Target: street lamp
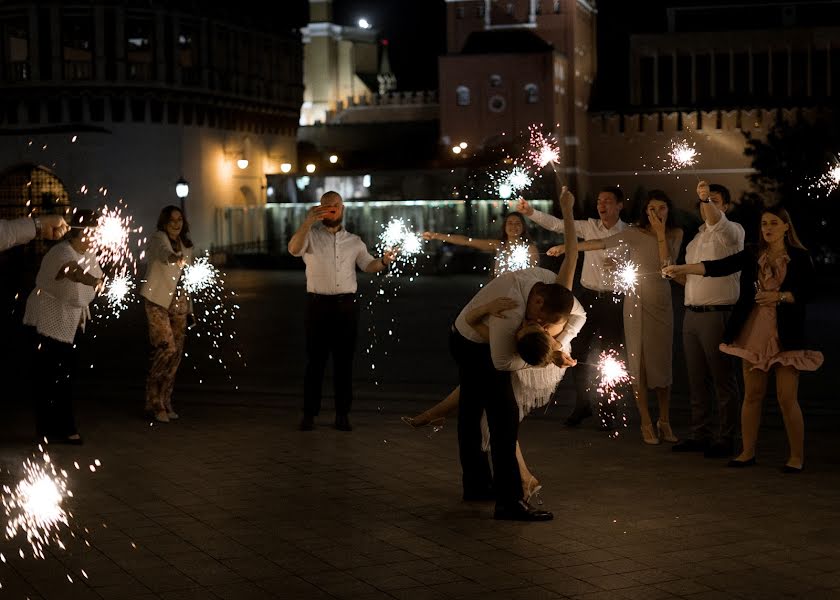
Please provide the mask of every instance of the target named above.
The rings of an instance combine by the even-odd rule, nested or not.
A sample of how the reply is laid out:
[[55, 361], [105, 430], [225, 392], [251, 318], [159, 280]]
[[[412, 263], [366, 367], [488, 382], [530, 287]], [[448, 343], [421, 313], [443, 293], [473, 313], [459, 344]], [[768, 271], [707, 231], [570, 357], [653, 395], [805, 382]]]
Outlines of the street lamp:
[[312, 163], [310, 163], [306, 165], [305, 169], [307, 173], [314, 173], [316, 169], [316, 165]]
[[180, 201], [180, 208], [182, 213], [184, 212], [185, 202], [188, 196], [189, 192], [189, 185], [187, 181], [182, 177], [176, 182], [175, 188], [175, 192]]

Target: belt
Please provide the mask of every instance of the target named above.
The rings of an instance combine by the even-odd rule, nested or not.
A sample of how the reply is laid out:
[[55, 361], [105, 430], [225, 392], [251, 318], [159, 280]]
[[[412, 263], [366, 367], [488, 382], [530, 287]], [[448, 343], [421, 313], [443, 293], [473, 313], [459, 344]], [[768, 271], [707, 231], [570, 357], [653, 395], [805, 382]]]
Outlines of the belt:
[[319, 294], [315, 293], [307, 292], [308, 297], [314, 300], [331, 300], [335, 301], [346, 300], [355, 298], [356, 294], [352, 293], [340, 294]]
[[705, 305], [697, 306], [687, 305], [685, 308], [694, 312], [714, 312], [731, 311], [734, 309], [734, 305]]

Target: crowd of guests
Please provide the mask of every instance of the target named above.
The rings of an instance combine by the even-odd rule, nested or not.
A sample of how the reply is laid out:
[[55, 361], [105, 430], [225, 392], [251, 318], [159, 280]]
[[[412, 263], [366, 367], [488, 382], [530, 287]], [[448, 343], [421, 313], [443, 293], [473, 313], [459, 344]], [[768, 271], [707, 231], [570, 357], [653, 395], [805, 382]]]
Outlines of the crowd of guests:
[[[770, 371], [775, 372], [777, 395], [788, 437], [790, 455], [781, 469], [788, 474], [802, 472], [804, 428], [797, 397], [798, 373], [819, 368], [823, 355], [809, 347], [804, 337], [805, 307], [813, 297], [814, 268], [810, 255], [799, 240], [788, 213], [779, 205], [761, 211], [758, 241], [745, 246], [744, 227], [726, 217], [733, 204], [725, 186], [700, 182], [697, 187], [697, 205], [702, 224], [685, 248], [685, 264], [676, 264], [682, 254], [684, 230], [676, 225], [672, 200], [661, 189], [649, 192], [634, 223], [621, 221], [625, 197], [618, 187], [603, 188], [597, 198], [598, 219], [573, 220], [573, 198], [567, 190], [559, 197], [563, 219], [536, 211], [523, 199], [504, 220], [499, 240], [477, 239], [448, 233], [424, 232], [424, 238], [495, 252], [496, 276], [469, 301], [450, 328], [450, 347], [459, 372], [459, 386], [434, 407], [403, 420], [412, 427], [436, 426], [456, 411], [464, 500], [495, 500], [497, 519], [546, 520], [553, 516], [528, 502], [542, 485], [527, 467], [519, 445], [517, 424], [533, 407], [545, 404], [569, 367], [576, 377], [577, 401], [565, 424], [574, 427], [597, 412], [605, 429], [618, 427], [617, 407], [597, 397], [593, 366], [601, 349], [618, 350], [630, 373], [642, 441], [646, 444], [672, 443], [674, 452], [702, 452], [707, 458], [729, 457], [728, 467], [743, 468], [754, 464], [761, 409]], [[355, 268], [372, 273], [386, 268], [395, 256], [371, 257], [362, 240], [342, 227], [343, 204], [339, 195], [329, 191], [293, 237], [288, 250], [306, 261], [308, 307], [330, 307], [318, 314], [329, 321], [330, 331], [355, 331], [356, 312], [334, 308], [342, 303], [357, 307]], [[348, 431], [352, 391], [347, 371], [352, 367], [353, 345], [337, 345], [335, 336], [323, 336], [308, 318], [304, 416], [299, 429], [311, 431], [320, 408], [321, 382], [327, 355], [333, 353], [336, 391], [336, 428]], [[681, 351], [688, 369], [691, 412], [691, 435], [680, 441], [670, 424], [674, 344], [672, 290], [672, 284], [686, 286]], [[527, 220], [563, 235], [563, 244], [550, 248], [548, 255], [565, 257], [558, 274], [536, 267], [539, 252], [529, 238]], [[635, 288], [621, 296], [615, 285], [617, 267], [629, 258], [640, 273]], [[515, 273], [498, 268], [515, 245], [526, 247], [531, 264]], [[579, 249], [585, 253], [579, 286], [573, 286], [571, 278]], [[658, 404], [655, 421], [648, 403], [651, 389]], [[742, 363], [743, 393], [737, 375], [737, 358]]]

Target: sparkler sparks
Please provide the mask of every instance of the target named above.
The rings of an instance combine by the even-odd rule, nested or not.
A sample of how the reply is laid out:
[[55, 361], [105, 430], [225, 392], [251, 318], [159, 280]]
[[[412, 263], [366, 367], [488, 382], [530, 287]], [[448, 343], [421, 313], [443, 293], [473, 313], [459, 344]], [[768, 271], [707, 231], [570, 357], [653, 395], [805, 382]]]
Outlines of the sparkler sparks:
[[505, 200], [528, 187], [532, 184], [533, 179], [526, 169], [520, 166], [515, 166], [510, 170], [504, 170], [497, 173], [491, 173], [490, 178], [491, 184], [490, 189], [490, 193], [494, 194]]
[[530, 147], [528, 154], [531, 161], [540, 169], [551, 163], [559, 162], [560, 154], [559, 149], [555, 141], [549, 136], [545, 136], [542, 132], [540, 126], [533, 125], [529, 127], [529, 141]]
[[666, 161], [666, 170], [680, 170], [696, 166], [697, 160], [700, 155], [696, 149], [694, 143], [689, 144], [686, 140], [671, 141], [669, 152]]
[[495, 273], [497, 276], [507, 272], [518, 271], [535, 266], [532, 261], [529, 245], [524, 243], [514, 243], [502, 248], [497, 255]]
[[116, 317], [127, 308], [132, 298], [132, 294], [135, 288], [135, 284], [133, 278], [124, 272], [112, 278], [107, 281], [104, 296], [108, 310]]
[[114, 265], [121, 272], [137, 273], [136, 260], [131, 248], [131, 233], [142, 233], [142, 228], [132, 228], [133, 217], [123, 214], [123, 208], [121, 200], [118, 207], [110, 208], [106, 205], [100, 212], [97, 222], [96, 227], [90, 229], [90, 235], [92, 246], [99, 260], [104, 264]]
[[614, 403], [618, 401], [619, 395], [616, 391], [616, 387], [630, 382], [630, 377], [627, 371], [625, 363], [618, 358], [618, 354], [613, 350], [607, 350], [600, 353], [597, 366], [599, 373], [599, 380], [597, 388], [598, 393], [605, 397], [609, 403]]
[[822, 188], [829, 194], [840, 188], [840, 154], [835, 159], [834, 163], [828, 165], [828, 170], [818, 179], [818, 185]]
[[635, 292], [636, 285], [638, 281], [639, 274], [637, 265], [631, 261], [628, 260], [622, 263], [619, 263], [614, 273], [614, 287], [616, 292], [622, 294], [631, 294]]
[[64, 499], [73, 495], [67, 487], [67, 472], [59, 469], [52, 463], [48, 454], [43, 452], [43, 464], [38, 464], [29, 458], [23, 463], [24, 476], [13, 489], [8, 486], [3, 486], [2, 502], [8, 519], [6, 530], [6, 539], [12, 539], [20, 534], [25, 535], [35, 557], [44, 558], [43, 548], [53, 542], [62, 548], [65, 548], [58, 535], [60, 528], [69, 526], [69, 519], [73, 516], [61, 506]]
[[191, 264], [185, 266], [182, 275], [182, 281], [185, 291], [190, 294], [200, 294], [217, 286], [219, 281], [219, 270], [209, 262], [209, 257], [205, 256], [197, 259]]
[[[382, 252], [389, 251], [396, 251], [395, 265], [400, 262], [407, 262], [414, 265], [418, 254], [422, 251], [423, 241], [420, 235], [410, 229], [404, 219], [395, 217], [385, 224], [379, 239], [378, 250]], [[396, 275], [402, 274], [398, 266], [392, 270]]]

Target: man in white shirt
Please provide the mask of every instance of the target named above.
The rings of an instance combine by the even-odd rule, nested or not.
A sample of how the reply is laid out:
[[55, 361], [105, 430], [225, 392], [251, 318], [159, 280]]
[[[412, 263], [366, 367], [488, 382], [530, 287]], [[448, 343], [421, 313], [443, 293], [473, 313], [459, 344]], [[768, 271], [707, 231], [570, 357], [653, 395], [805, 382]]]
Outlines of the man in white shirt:
[[[458, 418], [458, 436], [464, 501], [496, 500], [494, 519], [544, 521], [554, 517], [550, 512], [534, 508], [523, 498], [522, 485], [516, 458], [519, 412], [511, 385], [510, 372], [529, 367], [522, 357], [531, 341], [547, 340], [545, 357], [561, 367], [577, 364], [569, 354], [571, 341], [586, 321], [585, 313], [570, 291], [574, 274], [577, 254], [575, 241], [557, 275], [545, 269], [532, 268], [500, 275], [482, 288], [460, 313], [451, 329], [450, 347], [459, 369], [460, 396]], [[475, 306], [506, 296], [516, 301], [517, 307], [501, 317], [489, 316], [485, 318], [489, 331], [489, 343], [466, 323], [466, 314]], [[490, 436], [492, 475], [486, 453], [481, 449], [481, 413], [486, 413]], [[574, 198], [565, 189], [560, 199], [564, 214], [571, 215]], [[567, 233], [574, 233], [570, 222]]]
[[35, 217], [25, 217], [12, 220], [0, 220], [0, 252], [14, 246], [25, 244], [37, 237], [50, 240], [57, 240], [62, 238], [70, 228], [61, 215], [48, 214]]
[[362, 239], [342, 228], [343, 202], [339, 193], [328, 191], [321, 197], [319, 206], [313, 207], [288, 244], [290, 254], [303, 257], [306, 266], [307, 296], [305, 324], [307, 363], [304, 382], [304, 415], [299, 428], [305, 432], [314, 428], [314, 419], [320, 412], [323, 375], [329, 355], [333, 355], [335, 408], [336, 412], [335, 427], [342, 431], [352, 431], [348, 416], [352, 403], [352, 365], [355, 348], [359, 316], [357, 297], [356, 267], [367, 273], [374, 273], [384, 270], [394, 260], [394, 252], [386, 251], [381, 258], [371, 257]]
[[[725, 326], [740, 293], [740, 272], [724, 277], [706, 277], [691, 275], [675, 279], [685, 285], [685, 312], [683, 326], [683, 341], [690, 388], [691, 418], [691, 436], [671, 447], [676, 452], [702, 452], [709, 458], [732, 456], [738, 423], [740, 393], [736, 377], [736, 364], [732, 357], [719, 350]], [[726, 211], [731, 205], [730, 193], [724, 186], [700, 181], [697, 188], [701, 216], [704, 222], [686, 250], [686, 264], [723, 258], [743, 250], [745, 234], [743, 227], [727, 218]], [[714, 423], [712, 401], [715, 397], [718, 405], [718, 423]]]
[[[621, 297], [617, 295], [603, 263], [609, 260], [606, 250], [585, 251], [579, 289], [575, 292], [588, 314], [587, 323], [576, 338], [576, 346], [590, 352], [591, 356], [584, 357], [587, 363], [596, 363], [599, 352], [610, 347], [623, 355], [623, 318]], [[599, 217], [573, 221], [577, 237], [585, 240], [606, 238], [623, 230], [628, 226], [620, 217], [625, 195], [619, 187], [609, 186], [602, 189], [598, 194], [597, 207]], [[567, 426], [575, 427], [592, 414], [592, 407], [599, 401], [595, 393], [597, 374], [596, 369], [589, 365], [581, 365], [575, 372], [576, 394], [576, 406], [565, 422]], [[534, 209], [527, 201], [520, 199], [517, 210], [545, 229], [559, 233], [563, 233], [564, 221], [553, 216]], [[615, 427], [614, 414], [599, 415], [605, 428]]]

